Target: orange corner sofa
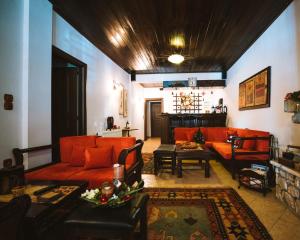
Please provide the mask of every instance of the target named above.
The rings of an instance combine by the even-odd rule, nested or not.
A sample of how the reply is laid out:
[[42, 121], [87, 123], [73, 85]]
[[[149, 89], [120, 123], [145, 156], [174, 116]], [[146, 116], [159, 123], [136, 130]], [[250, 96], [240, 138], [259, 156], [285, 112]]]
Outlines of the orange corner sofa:
[[[91, 188], [99, 187], [104, 181], [109, 181], [113, 179], [113, 164], [118, 163], [124, 165], [124, 180], [130, 184], [141, 179], [141, 170], [143, 165], [143, 161], [141, 151], [143, 145], [143, 141], [137, 140], [133, 137], [111, 137], [107, 138], [92, 136], [70, 136], [72, 137], [61, 137], [59, 146], [60, 150], [60, 157], [59, 161], [26, 171], [25, 176], [25, 180], [83, 180], [88, 181], [88, 187]], [[24, 149], [14, 149], [13, 152], [15, 156], [17, 165], [23, 164], [23, 154], [25, 153], [47, 149], [53, 147], [50, 145], [46, 146]]]
[[[225, 127], [199, 127], [204, 137], [206, 146], [213, 150], [218, 154], [219, 158], [230, 170], [233, 178], [234, 178], [238, 168], [242, 166], [248, 166], [253, 163], [258, 163], [268, 165], [271, 158], [272, 150], [271, 152], [272, 136], [269, 132], [255, 130], [235, 128]], [[193, 141], [193, 137], [195, 133], [199, 128], [174, 128], [174, 140], [176, 144], [182, 141]], [[229, 138], [231, 138], [231, 142], [227, 142]]]

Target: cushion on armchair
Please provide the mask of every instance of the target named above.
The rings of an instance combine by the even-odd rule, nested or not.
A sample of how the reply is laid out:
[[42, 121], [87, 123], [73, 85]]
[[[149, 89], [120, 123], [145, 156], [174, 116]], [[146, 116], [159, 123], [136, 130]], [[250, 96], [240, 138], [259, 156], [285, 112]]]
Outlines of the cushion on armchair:
[[69, 137], [62, 137], [60, 140], [60, 158], [61, 162], [63, 162], [70, 163], [71, 161], [73, 148], [76, 144], [78, 146], [91, 147], [95, 147], [96, 145], [96, 136], [71, 136]]
[[[104, 137], [106, 138], [101, 137], [96, 139], [96, 143], [97, 147], [105, 146], [109, 145], [113, 146], [112, 160], [113, 164], [118, 162], [118, 158], [122, 150], [126, 148], [129, 148], [135, 145], [136, 141], [136, 138], [134, 137]], [[130, 167], [136, 160], [136, 151], [132, 151], [128, 156], [126, 160], [126, 169], [129, 165]]]
[[112, 151], [113, 147], [110, 145], [106, 145], [108, 146], [103, 146], [95, 148], [86, 148], [85, 151], [85, 160], [84, 169], [91, 169], [108, 167], [112, 167], [113, 163], [112, 162]]
[[85, 146], [75, 145], [72, 148], [71, 158], [69, 163], [70, 163], [71, 166], [84, 166], [85, 162], [85, 158], [84, 153], [86, 148]]

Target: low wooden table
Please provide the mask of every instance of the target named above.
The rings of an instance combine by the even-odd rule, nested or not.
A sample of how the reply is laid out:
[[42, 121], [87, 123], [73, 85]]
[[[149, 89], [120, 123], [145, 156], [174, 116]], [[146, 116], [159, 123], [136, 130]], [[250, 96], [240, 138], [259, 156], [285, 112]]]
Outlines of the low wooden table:
[[[96, 207], [90, 203], [82, 201], [79, 207], [68, 217], [64, 223], [64, 231], [65, 239], [97, 238], [106, 239], [132, 239], [147, 240], [147, 203], [149, 199], [149, 195], [145, 193], [138, 193], [130, 202], [123, 206], [115, 208]], [[138, 236], [134, 239], [135, 229], [139, 222], [140, 231]]]
[[176, 163], [176, 158], [175, 154], [176, 146], [172, 144], [161, 144], [154, 152], [154, 171], [155, 175], [157, 175], [159, 170], [163, 168], [164, 168], [163, 165], [165, 160], [170, 160], [171, 162], [171, 167], [172, 175], [176, 174], [175, 173]]
[[215, 156], [213, 152], [208, 148], [204, 145], [199, 145], [198, 148], [194, 149], [184, 149], [183, 150], [182, 145], [178, 144], [177, 146], [176, 144], [176, 159], [177, 163], [178, 177], [181, 178], [182, 176], [182, 160], [204, 160], [205, 162], [205, 176], [206, 178], [210, 177], [210, 166], [209, 161], [213, 159], [214, 159]]
[[[64, 194], [61, 199], [58, 199], [52, 203], [51, 202], [45, 203], [39, 203], [35, 196], [30, 195], [32, 199], [32, 203], [27, 213], [25, 219], [25, 240], [31, 240], [44, 239], [44, 234], [58, 223], [62, 221], [66, 216], [68, 214], [76, 207], [80, 194], [85, 191], [88, 185], [87, 181], [33, 181], [28, 183], [35, 189], [38, 186], [42, 186], [53, 185], [70, 187], [70, 192]], [[0, 205], [6, 204], [8, 202], [6, 200], [9, 196], [0, 195], [1, 200]], [[31, 190], [26, 191], [30, 194]]]

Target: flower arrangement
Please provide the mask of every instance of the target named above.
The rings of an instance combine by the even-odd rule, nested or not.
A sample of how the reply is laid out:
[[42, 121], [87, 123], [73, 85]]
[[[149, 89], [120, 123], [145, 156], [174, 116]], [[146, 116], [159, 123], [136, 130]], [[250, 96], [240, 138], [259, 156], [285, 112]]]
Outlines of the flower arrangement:
[[132, 199], [135, 194], [143, 189], [144, 183], [143, 181], [137, 182], [135, 182], [132, 186], [128, 186], [125, 182], [121, 182], [118, 180], [114, 180], [112, 184], [108, 182], [104, 182], [101, 186], [101, 188], [91, 189], [92, 190], [87, 190], [82, 194], [81, 195], [81, 199], [82, 199], [91, 203], [95, 204], [96, 206], [111, 207], [118, 207], [123, 205], [127, 202]]
[[298, 91], [291, 93], [287, 93], [287, 95], [286, 95], [284, 100], [291, 100], [296, 102], [300, 102], [300, 91]]

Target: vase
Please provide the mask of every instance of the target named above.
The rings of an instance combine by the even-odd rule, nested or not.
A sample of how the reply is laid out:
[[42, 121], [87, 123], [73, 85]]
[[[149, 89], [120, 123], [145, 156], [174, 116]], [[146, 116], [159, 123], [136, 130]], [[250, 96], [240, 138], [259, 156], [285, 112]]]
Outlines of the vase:
[[297, 102], [294, 101], [290, 99], [286, 100], [284, 100], [284, 111], [287, 112], [296, 112], [297, 110]]

